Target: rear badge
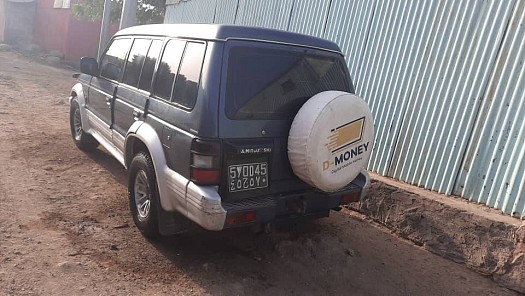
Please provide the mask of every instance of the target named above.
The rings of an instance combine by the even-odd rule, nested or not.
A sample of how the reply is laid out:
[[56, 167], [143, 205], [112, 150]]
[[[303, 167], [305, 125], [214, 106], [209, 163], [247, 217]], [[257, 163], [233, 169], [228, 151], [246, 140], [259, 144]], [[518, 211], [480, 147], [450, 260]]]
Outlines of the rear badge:
[[257, 154], [270, 153], [272, 152], [272, 148], [270, 147], [260, 147], [256, 148], [242, 148], [238, 150], [238, 153], [241, 154]]

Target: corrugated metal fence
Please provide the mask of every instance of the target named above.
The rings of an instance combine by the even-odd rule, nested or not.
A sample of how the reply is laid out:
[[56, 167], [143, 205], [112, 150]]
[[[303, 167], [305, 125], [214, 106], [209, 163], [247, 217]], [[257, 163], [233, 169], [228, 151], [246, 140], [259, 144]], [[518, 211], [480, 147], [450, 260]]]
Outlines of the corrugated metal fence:
[[383, 1], [379, 0], [193, 0], [189, 1], [172, 1], [167, 10], [165, 23], [228, 23], [288, 30], [317, 36], [332, 40], [339, 44], [345, 54], [358, 94], [367, 100], [374, 114], [376, 129], [376, 144], [369, 166], [370, 170], [445, 194], [453, 194], [500, 209], [515, 217], [525, 218], [525, 72], [523, 65], [525, 54], [525, 0], [476, 1], [472, 0]]

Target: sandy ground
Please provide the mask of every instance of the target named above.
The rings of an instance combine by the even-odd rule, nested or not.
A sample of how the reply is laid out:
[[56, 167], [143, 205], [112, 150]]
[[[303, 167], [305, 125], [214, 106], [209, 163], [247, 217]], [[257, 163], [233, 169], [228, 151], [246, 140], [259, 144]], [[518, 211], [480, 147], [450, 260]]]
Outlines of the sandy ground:
[[126, 171], [107, 153], [100, 149], [92, 154], [86, 154], [75, 148], [69, 134], [67, 95], [75, 81], [71, 76], [72, 71], [43, 65], [14, 52], [0, 52], [0, 295], [391, 295], [516, 295], [464, 267], [431, 254], [399, 238], [355, 213], [345, 211], [333, 214], [328, 218], [300, 225], [285, 227], [269, 235], [252, 233], [243, 229], [214, 233], [199, 230], [154, 242], [147, 241], [136, 229], [129, 214], [126, 192]]

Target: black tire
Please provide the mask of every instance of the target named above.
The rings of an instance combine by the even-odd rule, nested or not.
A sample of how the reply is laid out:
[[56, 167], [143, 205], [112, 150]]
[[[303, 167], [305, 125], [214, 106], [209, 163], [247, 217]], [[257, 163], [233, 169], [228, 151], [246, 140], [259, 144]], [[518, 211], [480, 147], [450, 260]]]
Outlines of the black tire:
[[140, 152], [134, 156], [129, 169], [128, 189], [129, 205], [134, 222], [143, 235], [148, 238], [153, 239], [160, 237], [159, 228], [159, 212], [160, 208], [157, 183], [154, 166], [152, 161], [150, 155], [144, 152]]
[[89, 134], [83, 131], [81, 122], [80, 117], [80, 110], [77, 98], [73, 98], [71, 101], [70, 112], [70, 124], [71, 134], [74, 142], [77, 147], [81, 150], [89, 152], [94, 150], [98, 147], [99, 143]]

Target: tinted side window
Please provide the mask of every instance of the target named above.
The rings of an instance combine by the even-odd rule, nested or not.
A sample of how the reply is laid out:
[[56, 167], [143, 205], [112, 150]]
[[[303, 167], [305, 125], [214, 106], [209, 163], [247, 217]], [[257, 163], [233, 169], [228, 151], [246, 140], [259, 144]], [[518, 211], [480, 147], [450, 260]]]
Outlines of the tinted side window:
[[112, 43], [105, 54], [102, 60], [101, 65], [101, 76], [111, 80], [119, 80], [121, 76], [124, 65], [126, 55], [128, 51], [131, 44], [131, 39], [115, 39]]
[[162, 41], [158, 40], [154, 40], [151, 45], [149, 50], [145, 61], [140, 78], [139, 84], [139, 88], [147, 91], [151, 91], [151, 83], [154, 70], [156, 63], [161, 51], [162, 47]]
[[136, 87], [138, 83], [143, 64], [144, 64], [145, 58], [151, 43], [151, 40], [145, 39], [135, 39], [132, 46], [126, 65], [125, 71], [123, 79], [123, 83]]
[[185, 45], [185, 41], [175, 40], [170, 40], [167, 44], [164, 51], [158, 71], [158, 73], [155, 85], [155, 93], [157, 96], [166, 100], [170, 100], [173, 87], [173, 83], [180, 64], [180, 62]]
[[188, 42], [186, 48], [183, 60], [175, 82], [174, 92], [172, 101], [188, 108], [192, 108], [194, 106], [197, 96], [201, 71], [205, 52], [205, 44], [201, 43]]

